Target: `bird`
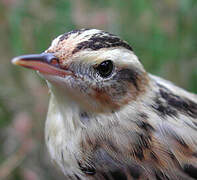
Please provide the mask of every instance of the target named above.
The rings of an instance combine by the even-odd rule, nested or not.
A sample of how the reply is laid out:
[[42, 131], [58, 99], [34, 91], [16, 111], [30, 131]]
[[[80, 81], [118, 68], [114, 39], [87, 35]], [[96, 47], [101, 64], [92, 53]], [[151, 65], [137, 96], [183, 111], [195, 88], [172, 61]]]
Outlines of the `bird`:
[[34, 54], [18, 56], [12, 59], [13, 64], [36, 70], [41, 77], [45, 79], [49, 88], [50, 98], [45, 128], [45, 137], [46, 145], [52, 161], [63, 173], [66, 180], [192, 180], [197, 179], [197, 95], [181, 88], [169, 81], [149, 73], [145, 70], [141, 62], [129, 44], [118, 36], [98, 29], [84, 29], [73, 30], [60, 35], [53, 40], [49, 48], [40, 54]]

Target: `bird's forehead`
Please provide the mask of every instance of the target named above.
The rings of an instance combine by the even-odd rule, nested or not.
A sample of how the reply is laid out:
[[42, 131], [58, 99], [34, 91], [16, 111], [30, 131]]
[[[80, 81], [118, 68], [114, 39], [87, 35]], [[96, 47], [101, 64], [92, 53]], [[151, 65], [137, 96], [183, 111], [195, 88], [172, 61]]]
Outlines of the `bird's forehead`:
[[132, 51], [132, 48], [124, 41], [119, 38], [119, 37], [101, 30], [93, 29], [81, 29], [79, 30], [74, 30], [72, 31], [59, 36], [54, 40], [49, 48], [46, 52], [55, 53], [58, 57], [62, 63], [70, 58], [74, 55], [84, 50], [94, 51], [95, 52], [101, 49], [113, 48], [117, 47], [121, 47], [126, 49]]
[[[49, 52], [56, 53], [59, 57], [60, 55], [67, 59], [68, 57], [73, 55], [74, 54], [73, 52], [77, 45], [84, 41], [87, 41], [90, 37], [90, 36], [93, 32], [91, 31], [86, 31], [85, 29], [83, 30], [75, 30], [61, 35], [56, 38], [52, 41], [51, 46], [48, 48], [47, 52]], [[99, 30], [94, 30], [94, 33], [95, 33]]]

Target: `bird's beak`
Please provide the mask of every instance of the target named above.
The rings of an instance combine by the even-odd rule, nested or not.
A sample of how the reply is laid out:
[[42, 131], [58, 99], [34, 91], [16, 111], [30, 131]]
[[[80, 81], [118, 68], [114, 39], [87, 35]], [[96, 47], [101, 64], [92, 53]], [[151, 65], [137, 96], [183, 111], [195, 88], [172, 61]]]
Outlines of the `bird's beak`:
[[68, 75], [72, 75], [73, 73], [70, 71], [66, 69], [62, 69], [59, 64], [59, 59], [51, 53], [43, 53], [39, 54], [36, 54], [24, 55], [13, 58], [12, 61], [13, 64], [22, 66], [28, 68], [36, 70], [43, 74], [46, 74], [59, 76], [64, 77]]

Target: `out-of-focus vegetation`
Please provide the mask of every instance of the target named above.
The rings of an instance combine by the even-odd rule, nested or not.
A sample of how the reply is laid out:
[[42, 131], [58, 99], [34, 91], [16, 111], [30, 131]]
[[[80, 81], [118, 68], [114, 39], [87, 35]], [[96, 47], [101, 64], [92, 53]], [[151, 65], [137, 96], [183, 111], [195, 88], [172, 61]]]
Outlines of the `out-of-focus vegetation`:
[[44, 180], [63, 179], [61, 173], [54, 169], [47, 153], [44, 141], [44, 123], [47, 110], [48, 100], [48, 91], [45, 82], [39, 78], [35, 72], [11, 65], [10, 60], [14, 56], [31, 53], [38, 53], [43, 51], [49, 46], [52, 39], [58, 35], [70, 30], [78, 28], [87, 27], [103, 29], [119, 35], [130, 43], [148, 71], [168, 79], [190, 91], [197, 92], [197, 1], [195, 0], [129, 0], [97, 0], [97, 1], [85, 0], [0, 0], [0, 129], [0, 179], [11, 180]]

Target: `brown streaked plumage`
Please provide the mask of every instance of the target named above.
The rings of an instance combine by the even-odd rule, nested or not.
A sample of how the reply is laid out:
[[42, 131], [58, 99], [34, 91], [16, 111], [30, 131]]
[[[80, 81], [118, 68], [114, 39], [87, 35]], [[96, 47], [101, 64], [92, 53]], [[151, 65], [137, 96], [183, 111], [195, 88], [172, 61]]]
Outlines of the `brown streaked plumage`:
[[51, 95], [45, 130], [46, 142], [51, 157], [57, 164], [65, 175], [68, 180], [192, 180], [197, 179], [197, 96], [182, 89], [165, 80], [147, 73], [142, 66], [130, 45], [116, 36], [106, 32], [94, 29], [83, 29], [72, 31], [59, 36], [54, 40], [49, 48], [45, 52], [40, 55], [21, 56], [14, 58], [13, 63], [37, 70], [47, 82], [50, 89]]

